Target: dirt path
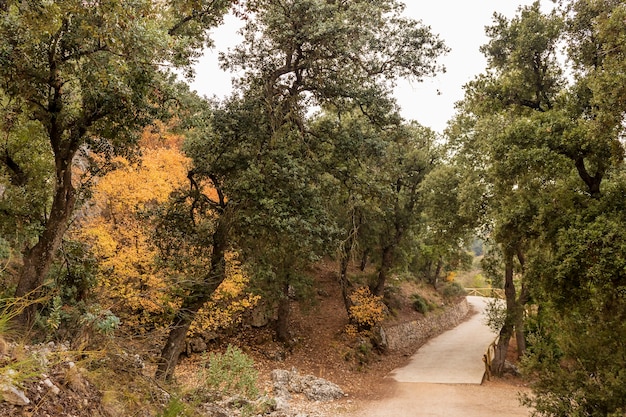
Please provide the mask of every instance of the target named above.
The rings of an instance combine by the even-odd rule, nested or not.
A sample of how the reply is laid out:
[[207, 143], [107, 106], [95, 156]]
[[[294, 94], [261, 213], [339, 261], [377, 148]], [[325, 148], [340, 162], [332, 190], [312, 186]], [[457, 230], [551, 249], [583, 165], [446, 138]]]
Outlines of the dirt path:
[[370, 402], [352, 409], [346, 416], [355, 417], [359, 416], [376, 417], [481, 417], [490, 416], [513, 417], [529, 417], [529, 410], [520, 406], [518, 398], [520, 392], [526, 392], [528, 389], [503, 382], [488, 382], [482, 385], [448, 384], [406, 383], [394, 383], [390, 390], [389, 396], [381, 400]]
[[526, 388], [505, 381], [481, 383], [484, 367], [481, 357], [494, 336], [484, 324], [484, 317], [482, 312], [485, 307], [485, 300], [478, 297], [468, 297], [468, 301], [480, 313], [453, 329], [430, 341], [415, 354], [408, 365], [394, 371], [384, 379], [389, 381], [387, 396], [380, 400], [372, 401], [354, 407], [346, 416], [389, 417], [431, 417], [446, 416], [481, 417], [491, 415], [520, 417], [529, 415], [529, 410], [521, 407], [518, 398], [520, 392], [527, 392]]

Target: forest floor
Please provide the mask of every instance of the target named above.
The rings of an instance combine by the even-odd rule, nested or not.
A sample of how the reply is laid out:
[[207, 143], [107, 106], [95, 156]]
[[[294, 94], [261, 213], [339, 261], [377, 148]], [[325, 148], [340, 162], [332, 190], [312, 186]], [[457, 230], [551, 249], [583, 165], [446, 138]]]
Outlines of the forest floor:
[[[357, 337], [349, 336], [345, 331], [348, 320], [337, 279], [336, 265], [332, 263], [321, 263], [310, 273], [315, 282], [315, 293], [303, 300], [293, 301], [290, 325], [293, 337], [288, 348], [274, 340], [274, 332], [268, 328], [246, 328], [209, 344], [209, 351], [223, 352], [228, 344], [237, 346], [254, 359], [259, 375], [259, 389], [272, 395], [271, 371], [275, 369], [298, 370], [301, 375], [312, 375], [334, 382], [345, 392], [345, 398], [329, 402], [311, 402], [299, 394], [293, 395], [289, 403], [291, 413], [315, 417], [359, 415], [359, 411], [406, 392], [406, 388], [390, 382], [386, 376], [393, 370], [406, 364], [419, 346], [391, 352], [377, 352], [375, 348]], [[56, 360], [46, 365], [46, 373], [20, 385], [32, 401], [28, 406], [16, 406], [0, 401], [0, 415], [37, 417], [52, 416], [121, 416], [190, 415], [186, 414], [163, 414], [163, 407], [170, 402], [170, 394], [192, 392], [194, 387], [201, 383], [198, 370], [206, 363], [206, 354], [194, 354], [183, 357], [177, 369], [174, 386], [163, 386], [152, 379], [153, 369], [146, 351], [158, 352], [160, 338], [151, 337], [135, 340], [134, 345], [125, 339], [122, 345], [112, 344], [107, 347], [103, 356], [80, 353], [66, 347], [58, 353], [59, 346], [42, 345], [31, 349], [52, 350]], [[442, 305], [443, 299], [433, 289], [424, 284], [398, 283], [390, 283], [395, 289], [387, 301], [390, 306], [389, 322], [404, 322], [423, 318], [411, 305], [411, 295], [417, 293], [433, 304]], [[483, 384], [493, 398], [514, 399], [522, 383], [519, 379], [510, 378]], [[18, 344], [0, 349], [0, 368], [9, 369], [21, 357], [27, 357], [28, 350]], [[441, 391], [442, 396], [476, 398], [474, 388], [458, 387], [453, 392]], [[432, 387], [421, 386], [420, 392], [433, 395]], [[50, 383], [59, 389], [50, 389]]]
[[[308, 374], [327, 379], [341, 387], [346, 395], [344, 399], [327, 403], [309, 402], [302, 397], [294, 396], [292, 408], [314, 416], [359, 415], [359, 411], [377, 404], [384, 404], [387, 400], [407, 392], [403, 384], [392, 383], [387, 376], [393, 370], [405, 365], [420, 346], [412, 346], [402, 350], [387, 352], [368, 351], [347, 335], [345, 331], [348, 320], [337, 280], [336, 264], [320, 264], [313, 273], [317, 292], [312, 303], [293, 302], [291, 326], [294, 338], [291, 348], [287, 350], [273, 340], [273, 332], [268, 329], [253, 329], [229, 340], [244, 349], [254, 358], [264, 389], [271, 391], [270, 373], [274, 369], [296, 369], [302, 374]], [[480, 388], [464, 386], [445, 389], [443, 385], [435, 386], [421, 385], [420, 391], [435, 398], [438, 392], [443, 396], [440, 404], [446, 404], [445, 397], [451, 395], [466, 399], [468, 406], [480, 407], [480, 402], [488, 398], [503, 404], [517, 404], [518, 391], [526, 389], [519, 378], [508, 377], [497, 381], [488, 381]], [[402, 283], [397, 288], [392, 298], [393, 309], [389, 322], [400, 323], [419, 319], [424, 317], [412, 308], [410, 295], [417, 292], [430, 301], [439, 305], [444, 301], [430, 286]], [[197, 367], [197, 356], [183, 360], [179, 368], [179, 379], [184, 380], [186, 375], [191, 375]], [[477, 389], [482, 390], [482, 395], [477, 395]], [[511, 359], [516, 355], [512, 350]]]
[[[274, 331], [268, 328], [250, 329], [219, 342], [222, 346], [226, 343], [237, 345], [253, 358], [261, 380], [261, 388], [271, 392], [273, 386], [269, 376], [274, 369], [298, 370], [301, 375], [311, 375], [328, 380], [340, 386], [346, 395], [344, 399], [328, 403], [309, 403], [302, 397], [294, 396], [292, 408], [298, 408], [313, 415], [335, 415], [353, 409], [356, 403], [384, 397], [387, 393], [388, 382], [383, 379], [390, 371], [407, 362], [415, 347], [392, 352], [378, 352], [368, 344], [363, 344], [356, 338], [348, 336], [345, 331], [348, 319], [337, 278], [336, 263], [321, 263], [312, 272], [316, 291], [313, 297], [292, 303], [291, 321], [292, 342], [289, 349], [274, 341]], [[416, 292], [435, 303], [443, 302], [432, 288], [413, 284], [402, 284], [394, 294], [392, 311], [388, 321], [398, 323], [423, 318], [422, 314], [411, 308], [410, 295]], [[188, 382], [193, 379], [200, 357], [183, 358], [177, 370], [177, 379]]]

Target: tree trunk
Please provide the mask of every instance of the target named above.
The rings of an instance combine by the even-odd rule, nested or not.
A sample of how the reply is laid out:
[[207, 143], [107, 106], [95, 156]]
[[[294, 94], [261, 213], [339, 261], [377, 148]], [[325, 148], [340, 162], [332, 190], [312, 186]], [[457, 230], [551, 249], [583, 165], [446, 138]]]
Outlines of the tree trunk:
[[518, 359], [522, 357], [526, 351], [525, 329], [524, 322], [524, 310], [525, 306], [528, 302], [530, 294], [528, 289], [524, 282], [525, 262], [525, 258], [523, 252], [518, 247], [517, 253], [517, 257], [520, 263], [522, 270], [522, 287], [518, 298], [516, 302], [515, 331], [517, 347], [517, 353]]
[[279, 300], [278, 305], [278, 313], [276, 325], [276, 336], [278, 341], [285, 344], [289, 342], [290, 338], [289, 326], [290, 312], [289, 283], [289, 279], [286, 279], [282, 290], [282, 294]]
[[365, 271], [368, 262], [369, 252], [369, 248], [367, 248], [363, 251], [360, 264], [360, 268], [361, 272]]
[[391, 246], [385, 246], [382, 251], [382, 259], [376, 283], [372, 291], [373, 291], [374, 295], [380, 296], [384, 295], [384, 290], [388, 275], [393, 265], [394, 251], [395, 246], [389, 245]]
[[74, 153], [68, 150], [66, 158], [57, 158], [56, 167], [56, 181], [54, 197], [49, 217], [45, 223], [43, 232], [34, 246], [23, 253], [23, 265], [14, 297], [23, 299], [24, 307], [16, 318], [17, 322], [24, 327], [28, 327], [32, 324], [39, 305], [37, 301], [41, 294], [41, 288], [53, 262], [57, 251], [60, 246], [64, 234], [68, 227], [69, 221], [76, 204], [75, 190], [72, 185], [71, 167]]
[[491, 372], [497, 376], [502, 376], [510, 340], [514, 332], [515, 324], [516, 296], [516, 292], [513, 279], [513, 255], [509, 253], [505, 253], [505, 286], [504, 286], [506, 301], [506, 316], [504, 324], [499, 334], [499, 339], [495, 349], [495, 355], [491, 365]]
[[528, 291], [527, 287], [523, 283], [520, 295], [517, 301], [515, 321], [515, 332], [517, 347], [517, 353], [518, 359], [525, 355], [526, 351], [525, 329], [524, 320], [524, 307], [528, 301]]
[[352, 303], [349, 296], [349, 288], [351, 284], [347, 276], [347, 271], [349, 263], [349, 255], [344, 253], [341, 260], [340, 265], [339, 283], [340, 285], [342, 297], [346, 311], [349, 316], [350, 312], [350, 308], [352, 307]]
[[433, 276], [432, 277], [432, 281], [431, 283], [434, 289], [437, 289], [439, 281], [439, 277], [441, 273], [441, 271], [443, 267], [443, 261], [440, 257], [437, 262], [437, 265]]
[[180, 356], [185, 346], [185, 339], [187, 332], [197, 313], [205, 303], [209, 301], [213, 293], [226, 278], [226, 265], [225, 256], [228, 240], [228, 228], [224, 213], [222, 213], [217, 221], [217, 226], [213, 236], [213, 250], [211, 256], [211, 264], [210, 269], [203, 282], [194, 287], [184, 300], [182, 305], [172, 326], [166, 342], [162, 350], [155, 375], [156, 379], [168, 380], [172, 377]]
[[190, 326], [194, 319], [197, 313], [204, 304], [209, 301], [211, 293], [197, 297], [194, 301], [191, 301], [191, 296], [185, 300], [178, 313], [174, 323], [172, 325], [166, 342], [163, 348], [159, 359], [155, 377], [158, 379], [170, 380], [173, 375], [176, 366], [180, 356], [185, 346], [185, 339]]

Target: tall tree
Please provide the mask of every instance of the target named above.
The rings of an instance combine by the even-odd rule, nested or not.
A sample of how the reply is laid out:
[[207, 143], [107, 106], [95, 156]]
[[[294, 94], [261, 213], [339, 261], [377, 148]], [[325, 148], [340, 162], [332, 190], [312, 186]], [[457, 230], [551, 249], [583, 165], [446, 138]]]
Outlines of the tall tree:
[[[534, 398], [528, 400], [534, 407], [538, 416], [591, 416], [622, 415], [625, 409], [623, 367], [624, 313], [623, 234], [624, 210], [619, 202], [624, 188], [623, 145], [625, 107], [623, 82], [623, 41], [625, 8], [623, 2], [581, 0], [563, 4], [563, 16], [541, 14], [538, 4], [525, 8], [512, 20], [500, 19], [487, 31], [493, 39], [483, 49], [489, 60], [489, 71], [468, 85], [460, 115], [450, 131], [457, 144], [458, 160], [484, 174], [489, 230], [503, 253], [508, 312], [501, 334], [502, 352], [505, 347], [502, 339], [519, 332], [522, 303], [530, 297], [540, 307], [524, 366], [533, 379]], [[565, 41], [573, 75], [569, 80], [561, 75], [555, 55], [555, 44]], [[522, 276], [520, 295], [512, 280], [517, 271]], [[526, 340], [518, 336], [518, 345], [521, 351]]]
[[380, 296], [384, 294], [385, 285], [393, 267], [397, 266], [397, 259], [398, 251], [411, 235], [415, 236], [419, 235], [419, 228], [423, 223], [422, 214], [424, 199], [421, 186], [428, 173], [433, 170], [439, 161], [439, 157], [436, 146], [436, 134], [431, 130], [415, 123], [391, 133], [392, 137], [387, 146], [378, 173], [380, 182], [387, 185], [382, 190], [378, 204], [379, 213], [378, 242], [377, 248], [380, 252], [380, 262], [376, 280], [372, 285], [373, 294]]
[[622, 202], [625, 183], [624, 170], [624, 142], [626, 109], [624, 75], [624, 50], [626, 7], [622, 1], [593, 1], [581, 0], [568, 3], [564, 9], [566, 21], [564, 38], [573, 70], [573, 82], [567, 94], [562, 118], [551, 126], [554, 149], [568, 158], [569, 166], [575, 166], [574, 175], [560, 179], [551, 203], [543, 208], [540, 237], [529, 261], [533, 297], [540, 303], [539, 328], [527, 362], [527, 371], [536, 376], [533, 384], [534, 398], [530, 401], [539, 415], [552, 416], [578, 415], [593, 416], [622, 415], [626, 412], [623, 343], [625, 335], [624, 319], [626, 312], [624, 261], [624, 234], [626, 214]]
[[[120, 153], [132, 148], [143, 126], [152, 121], [157, 103], [167, 95], [163, 69], [169, 62], [188, 69], [192, 59], [207, 42], [206, 29], [219, 22], [230, 1], [209, 1], [155, 2], [143, 0], [130, 3], [114, 0], [91, 2], [76, 0], [23, 2], [10, 0], [4, 2], [0, 19], [0, 76], [2, 93], [13, 102], [15, 111], [23, 112], [27, 120], [35, 121], [42, 129], [39, 133], [48, 144], [54, 167], [53, 181], [49, 185], [50, 201], [39, 219], [41, 229], [34, 242], [25, 244], [22, 249], [23, 265], [16, 291], [17, 297], [32, 296], [37, 293], [48, 271], [76, 204], [77, 196], [74, 164], [78, 157], [88, 159], [96, 154]], [[19, 178], [25, 171], [11, 159], [4, 157], [1, 161], [12, 177]], [[21, 317], [24, 323], [31, 321], [37, 306], [31, 305]], [[5, 155], [12, 155], [16, 150], [6, 148]]]
[[325, 149], [320, 155], [320, 162], [328, 180], [322, 190], [338, 231], [339, 282], [345, 307], [349, 315], [352, 302], [349, 296], [352, 286], [348, 276], [348, 267], [357, 258], [362, 259], [367, 256], [373, 246], [378, 234], [373, 226], [380, 212], [378, 196], [387, 185], [380, 182], [379, 167], [384, 156], [389, 137], [380, 126], [373, 122], [357, 108], [352, 111], [337, 111], [337, 109], [327, 109], [313, 121], [311, 129], [320, 140]]
[[[488, 60], [488, 70], [467, 85], [465, 99], [459, 106], [459, 115], [448, 131], [457, 161], [466, 172], [474, 172], [466, 178], [472, 182], [464, 187], [478, 186], [484, 189], [481, 193], [486, 210], [482, 223], [500, 249], [503, 259], [503, 277], [507, 309], [492, 367], [495, 374], [502, 373], [510, 339], [515, 334], [520, 356], [525, 352], [524, 320], [524, 305], [528, 299], [528, 289], [523, 272], [529, 241], [535, 233], [532, 227], [538, 208], [543, 205], [551, 190], [555, 176], [568, 171], [565, 157], [550, 148], [549, 140], [539, 126], [546, 120], [556, 117], [555, 110], [564, 81], [556, 58], [556, 46], [561, 33], [562, 21], [556, 13], [543, 15], [537, 2], [530, 6], [521, 8], [517, 16], [510, 20], [500, 15], [494, 15], [494, 25], [486, 28], [491, 40], [482, 49]], [[516, 270], [521, 272], [521, 290], [519, 294], [514, 281]]]
[[[322, 171], [319, 167], [319, 141], [310, 129], [308, 112], [315, 106], [333, 105], [342, 109], [358, 109], [382, 125], [398, 122], [394, 103], [389, 97], [394, 80], [401, 76], [419, 79], [440, 69], [435, 60], [445, 49], [441, 41], [419, 22], [401, 17], [402, 6], [395, 1], [371, 2], [367, 1], [331, 2], [316, 0], [254, 0], [245, 3], [251, 15], [243, 29], [244, 43], [222, 57], [222, 67], [242, 73], [234, 96], [212, 110], [211, 119], [199, 117], [195, 130], [187, 145], [187, 151], [195, 163], [190, 176], [195, 183], [210, 182], [224, 197], [211, 215], [221, 220], [226, 213], [230, 218], [228, 232], [220, 244], [239, 247], [249, 260], [269, 263], [269, 276], [276, 277], [281, 293], [276, 296], [285, 302], [285, 289], [294, 275], [289, 270], [301, 269], [302, 261], [308, 262], [327, 234], [323, 201], [318, 197]], [[187, 321], [182, 320], [173, 331], [162, 354], [161, 376], [170, 377], [182, 348], [182, 339], [177, 336], [186, 332]], [[190, 290], [189, 297], [201, 303], [208, 296], [213, 284]], [[261, 239], [271, 242], [274, 250], [262, 250]], [[183, 313], [195, 314], [193, 303]], [[218, 280], [222, 275], [215, 273], [210, 276]]]

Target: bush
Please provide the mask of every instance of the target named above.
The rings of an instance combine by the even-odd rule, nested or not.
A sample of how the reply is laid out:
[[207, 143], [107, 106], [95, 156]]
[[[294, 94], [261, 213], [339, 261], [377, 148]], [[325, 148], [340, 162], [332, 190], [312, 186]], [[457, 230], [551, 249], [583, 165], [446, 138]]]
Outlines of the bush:
[[353, 305], [350, 308], [349, 317], [352, 324], [355, 325], [358, 331], [367, 331], [382, 323], [386, 314], [386, 307], [383, 301], [383, 297], [373, 295], [367, 286], [357, 288], [349, 297]]
[[213, 353], [209, 355], [206, 365], [201, 372], [206, 387], [229, 395], [241, 395], [247, 398], [256, 398], [259, 394], [257, 386], [258, 374], [255, 368], [253, 359], [236, 347], [229, 345], [225, 353]]
[[426, 299], [424, 299], [421, 295], [416, 293], [416, 294], [411, 295], [413, 309], [418, 312], [424, 314], [431, 310], [431, 306]]
[[448, 300], [456, 298], [465, 296], [466, 292], [462, 285], [456, 282], [446, 282], [440, 291], [444, 298], [448, 299]]
[[158, 417], [180, 417], [187, 416], [190, 414], [187, 412], [188, 408], [187, 405], [181, 400], [175, 396], [171, 398], [166, 407]]

